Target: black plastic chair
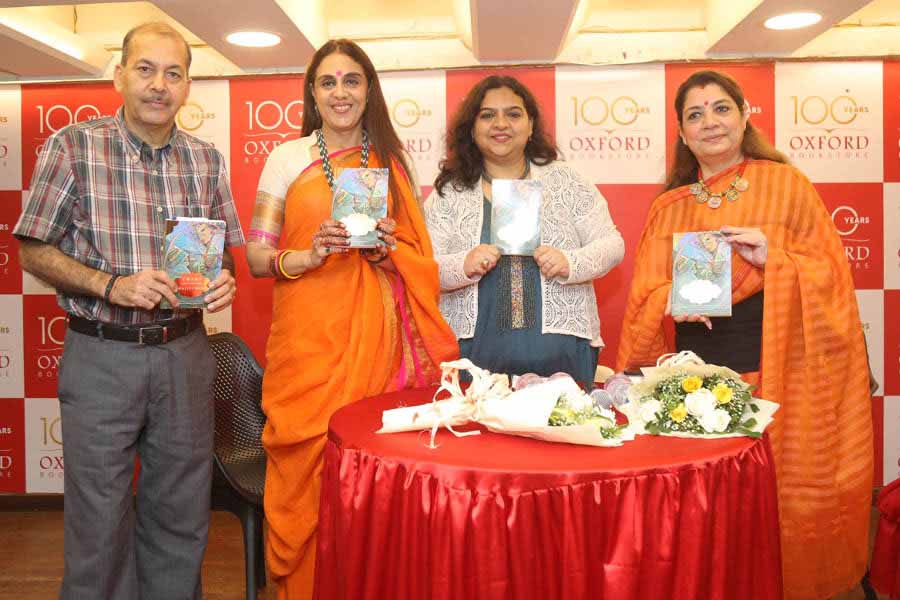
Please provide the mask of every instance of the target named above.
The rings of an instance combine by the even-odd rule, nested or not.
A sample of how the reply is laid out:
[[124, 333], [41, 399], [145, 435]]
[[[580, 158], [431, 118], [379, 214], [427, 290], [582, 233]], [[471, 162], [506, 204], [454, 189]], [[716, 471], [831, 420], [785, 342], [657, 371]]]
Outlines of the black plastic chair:
[[266, 465], [266, 456], [260, 439], [266, 420], [261, 408], [262, 370], [249, 348], [238, 336], [230, 333], [219, 333], [209, 336], [209, 343], [217, 364], [214, 395], [215, 407], [215, 430], [212, 508], [228, 510], [239, 518], [243, 532], [247, 600], [256, 600], [258, 590], [266, 586], [266, 573], [263, 534], [263, 494]]

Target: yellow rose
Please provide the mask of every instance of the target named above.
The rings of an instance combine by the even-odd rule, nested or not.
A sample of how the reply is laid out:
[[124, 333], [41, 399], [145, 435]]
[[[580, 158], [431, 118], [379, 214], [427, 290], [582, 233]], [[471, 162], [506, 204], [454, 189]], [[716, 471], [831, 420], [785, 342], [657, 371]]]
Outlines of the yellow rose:
[[724, 383], [719, 383], [712, 390], [718, 404], [720, 405], [729, 403], [733, 397], [733, 392], [729, 386]]
[[691, 393], [699, 390], [702, 385], [702, 378], [695, 376], [689, 376], [682, 380], [682, 389], [687, 393]]
[[683, 421], [686, 417], [688, 413], [685, 404], [681, 403], [669, 412], [669, 415], [672, 420], [679, 423]]

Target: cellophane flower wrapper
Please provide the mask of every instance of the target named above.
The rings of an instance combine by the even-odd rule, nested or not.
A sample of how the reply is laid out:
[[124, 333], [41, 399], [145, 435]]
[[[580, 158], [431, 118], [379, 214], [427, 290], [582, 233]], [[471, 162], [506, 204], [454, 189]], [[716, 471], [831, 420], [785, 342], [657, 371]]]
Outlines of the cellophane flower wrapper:
[[[627, 391], [628, 402], [617, 407], [628, 418], [629, 428], [637, 435], [654, 433], [648, 430], [648, 425], [652, 427], [653, 419], [646, 419], [647, 415], [642, 413], [642, 406], [652, 397], [659, 384], [673, 377], [697, 377], [704, 379], [715, 375], [738, 382], [749, 389], [748, 385], [742, 381], [739, 374], [727, 367], [705, 364], [682, 364], [677, 366], [664, 366], [653, 368], [643, 380], [631, 386]], [[740, 423], [753, 419], [753, 424], [740, 431], [702, 432], [674, 431], [658, 432], [657, 435], [688, 438], [715, 439], [726, 437], [740, 437], [745, 436], [758, 437], [774, 419], [774, 415], [780, 405], [770, 401], [751, 397], [745, 404]]]
[[[442, 373], [441, 383], [431, 402], [409, 407], [401, 407], [384, 411], [382, 417], [382, 427], [376, 433], [390, 433], [425, 430], [443, 426], [455, 427], [473, 421], [481, 403], [488, 397], [499, 397], [510, 393], [509, 380], [505, 375], [496, 375], [479, 368], [467, 359], [441, 363]], [[473, 380], [464, 393], [459, 380], [459, 370], [468, 370]], [[438, 400], [443, 391], [448, 393], [449, 397]]]
[[[505, 397], [490, 399], [484, 403], [482, 415], [478, 421], [490, 430], [499, 433], [522, 436], [557, 443], [566, 443], [604, 447], [620, 446], [626, 441], [634, 440], [634, 433], [624, 427], [613, 437], [605, 437], [599, 428], [593, 424], [554, 426], [548, 425], [549, 419], [561, 395], [584, 396], [584, 392], [572, 379], [561, 378], [533, 385], [517, 391]], [[615, 425], [615, 416], [609, 412], [610, 423]]]
[[[456, 433], [452, 428], [468, 422], [478, 422], [493, 432], [534, 438], [552, 442], [599, 446], [618, 446], [635, 436], [626, 428], [616, 428], [614, 437], [605, 437], [599, 428], [593, 424], [554, 426], [547, 424], [562, 394], [585, 396], [583, 392], [573, 380], [566, 378], [549, 380], [512, 392], [507, 375], [493, 374], [477, 367], [466, 358], [442, 364], [443, 375], [441, 385], [432, 402], [412, 407], [404, 407], [383, 411], [381, 433], [432, 429], [432, 437], [440, 427], [444, 426], [457, 435], [479, 434], [475, 431]], [[459, 384], [459, 369], [468, 370], [472, 376], [472, 382], [464, 393]], [[450, 393], [450, 398], [437, 400], [442, 392]], [[610, 412], [613, 426], [614, 418]]]

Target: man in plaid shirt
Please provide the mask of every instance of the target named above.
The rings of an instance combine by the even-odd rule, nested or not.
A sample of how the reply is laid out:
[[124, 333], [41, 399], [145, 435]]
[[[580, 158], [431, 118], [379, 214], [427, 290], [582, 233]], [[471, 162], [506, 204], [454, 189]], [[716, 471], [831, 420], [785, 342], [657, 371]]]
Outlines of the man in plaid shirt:
[[[59, 378], [59, 397], [65, 444], [65, 570], [60, 597], [64, 599], [178, 600], [201, 599], [200, 569], [207, 541], [213, 436], [212, 386], [216, 367], [207, 342], [200, 311], [178, 310], [175, 284], [162, 269], [166, 218], [185, 216], [225, 220], [227, 246], [241, 245], [243, 240], [221, 154], [211, 146], [175, 128], [175, 116], [189, 95], [190, 48], [182, 36], [167, 24], [151, 23], [136, 27], [125, 36], [121, 63], [115, 67], [114, 83], [124, 102], [115, 116], [72, 125], [56, 133], [47, 141], [33, 176], [29, 201], [13, 233], [21, 240], [21, 266], [56, 287], [59, 303], [70, 315]], [[232, 254], [226, 248], [221, 276], [213, 281], [205, 298], [212, 313], [231, 305], [236, 292]], [[135, 503], [131, 491], [136, 454], [142, 462]], [[173, 311], [158, 308], [163, 297], [176, 307]]]

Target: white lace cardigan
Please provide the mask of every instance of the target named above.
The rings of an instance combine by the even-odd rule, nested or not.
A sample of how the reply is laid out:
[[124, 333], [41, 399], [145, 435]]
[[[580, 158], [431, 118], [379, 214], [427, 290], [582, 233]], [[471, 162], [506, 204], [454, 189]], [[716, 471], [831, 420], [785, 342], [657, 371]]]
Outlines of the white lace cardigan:
[[[568, 279], [555, 278], [549, 281], [541, 274], [542, 314], [542, 333], [560, 333], [588, 339], [593, 347], [604, 346], [600, 333], [600, 322], [592, 280], [604, 275], [621, 262], [624, 254], [624, 240], [609, 215], [607, 203], [595, 186], [564, 162], [557, 161], [545, 166], [531, 165], [531, 178], [543, 181], [543, 194], [541, 212], [541, 244], [561, 250], [568, 260], [570, 273]], [[479, 276], [468, 278], [463, 269], [464, 260], [469, 251], [479, 244], [483, 220], [483, 199], [481, 180], [472, 188], [456, 192], [452, 183], [445, 186], [443, 198], [433, 189], [425, 203], [425, 216], [439, 270], [441, 291], [440, 306], [443, 315], [459, 339], [473, 338], [477, 317]]]

